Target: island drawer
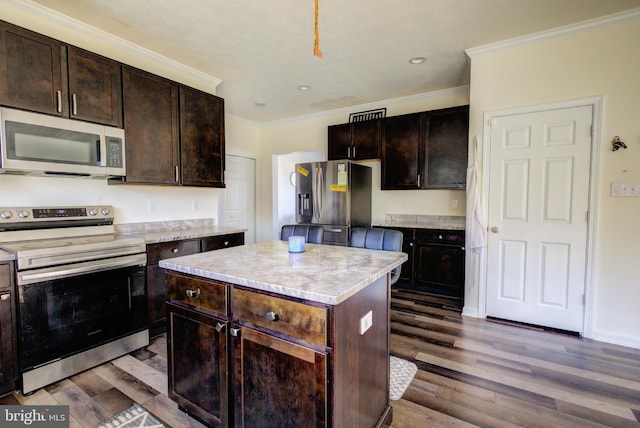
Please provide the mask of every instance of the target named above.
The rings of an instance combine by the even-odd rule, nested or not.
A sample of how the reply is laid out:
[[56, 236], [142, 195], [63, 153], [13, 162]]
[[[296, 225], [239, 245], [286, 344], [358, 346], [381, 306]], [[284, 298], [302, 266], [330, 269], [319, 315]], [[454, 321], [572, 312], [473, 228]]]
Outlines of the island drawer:
[[167, 300], [171, 301], [184, 303], [195, 307], [223, 314], [227, 314], [227, 294], [228, 286], [220, 283], [171, 273], [167, 275]]
[[177, 241], [161, 243], [147, 244], [147, 260], [149, 264], [157, 263], [159, 260], [194, 254], [200, 252], [200, 244], [199, 240], [189, 240], [185, 241]]
[[315, 307], [279, 298], [241, 289], [233, 288], [231, 292], [231, 309], [234, 319], [240, 322], [248, 323], [275, 331], [282, 334], [314, 343], [323, 346], [327, 346], [327, 323], [328, 313], [327, 309]]

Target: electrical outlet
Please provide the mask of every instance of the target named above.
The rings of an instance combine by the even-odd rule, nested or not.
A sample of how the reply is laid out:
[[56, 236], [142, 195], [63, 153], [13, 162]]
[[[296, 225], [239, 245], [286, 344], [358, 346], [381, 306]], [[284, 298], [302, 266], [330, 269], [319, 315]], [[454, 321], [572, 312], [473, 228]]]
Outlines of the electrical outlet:
[[148, 211], [149, 213], [153, 213], [157, 212], [157, 205], [156, 201], [152, 200], [149, 200], [148, 205]]
[[369, 311], [367, 314], [360, 319], [360, 330], [359, 328], [360, 335], [363, 335], [372, 325], [372, 311]]
[[611, 182], [611, 197], [640, 197], [640, 183], [630, 182], [625, 183], [623, 182]]
[[457, 208], [458, 206], [458, 200], [454, 199], [452, 201], [452, 208]]
[[199, 211], [200, 207], [199, 206], [199, 201], [197, 200], [192, 200], [192, 211], [196, 212]]

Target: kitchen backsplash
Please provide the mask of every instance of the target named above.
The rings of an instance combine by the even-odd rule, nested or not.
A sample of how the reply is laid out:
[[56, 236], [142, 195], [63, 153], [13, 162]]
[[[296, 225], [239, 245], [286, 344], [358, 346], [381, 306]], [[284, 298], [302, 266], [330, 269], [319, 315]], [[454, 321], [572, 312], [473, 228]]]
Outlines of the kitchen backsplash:
[[193, 219], [177, 220], [148, 222], [115, 224], [116, 233], [121, 234], [129, 234], [155, 232], [173, 230], [195, 229], [216, 226], [216, 221], [212, 218], [206, 218], [202, 219]]

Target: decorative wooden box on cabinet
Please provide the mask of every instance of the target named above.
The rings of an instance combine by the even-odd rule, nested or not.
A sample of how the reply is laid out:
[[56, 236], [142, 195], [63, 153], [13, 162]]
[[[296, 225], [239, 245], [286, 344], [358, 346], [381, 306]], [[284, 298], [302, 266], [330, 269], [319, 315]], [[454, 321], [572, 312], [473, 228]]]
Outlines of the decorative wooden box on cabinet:
[[386, 118], [382, 123], [381, 189], [386, 190], [427, 189], [465, 189], [466, 181], [469, 110], [468, 105]]
[[13, 284], [13, 263], [0, 263], [0, 395], [11, 392], [15, 389], [15, 383], [18, 377], [17, 356], [17, 332], [15, 298], [15, 290]]
[[0, 81], [0, 104], [17, 108], [113, 126], [122, 127], [121, 72], [118, 62], [8, 23], [0, 20], [0, 73], [3, 77]]
[[328, 160], [352, 159], [353, 160], [376, 159], [380, 158], [381, 154], [380, 149], [380, 119], [375, 119], [371, 120], [328, 126]]

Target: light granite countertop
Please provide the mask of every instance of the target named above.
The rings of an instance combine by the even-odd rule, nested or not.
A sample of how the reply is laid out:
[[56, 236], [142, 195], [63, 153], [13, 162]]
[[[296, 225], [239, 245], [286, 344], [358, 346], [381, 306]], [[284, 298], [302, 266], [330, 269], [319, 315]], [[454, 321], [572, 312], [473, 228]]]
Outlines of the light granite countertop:
[[337, 305], [367, 286], [407, 260], [406, 253], [325, 245], [305, 244], [305, 253], [289, 253], [287, 241], [267, 241], [251, 244], [163, 260], [158, 263], [160, 267], [201, 277], [217, 280], [292, 297], [333, 305]]
[[14, 261], [15, 260], [15, 256], [14, 254], [1, 249], [0, 250], [0, 262], [10, 261]]
[[421, 229], [463, 230], [465, 230], [465, 216], [424, 215], [389, 214], [387, 214], [384, 221], [380, 221], [373, 224], [374, 227], [395, 227]]
[[116, 233], [120, 235], [133, 236], [143, 238], [147, 244], [177, 241], [181, 240], [194, 239], [205, 237], [246, 232], [248, 229], [238, 228], [221, 227], [214, 224], [214, 219], [196, 219], [192, 220], [183, 220], [137, 223], [119, 224], [115, 226]]
[[127, 233], [128, 236], [135, 236], [144, 238], [147, 244], [177, 241], [181, 240], [194, 239], [213, 236], [229, 234], [246, 232], [246, 229], [221, 227], [215, 226], [208, 226], [208, 227], [155, 231], [149, 231], [134, 233]]

